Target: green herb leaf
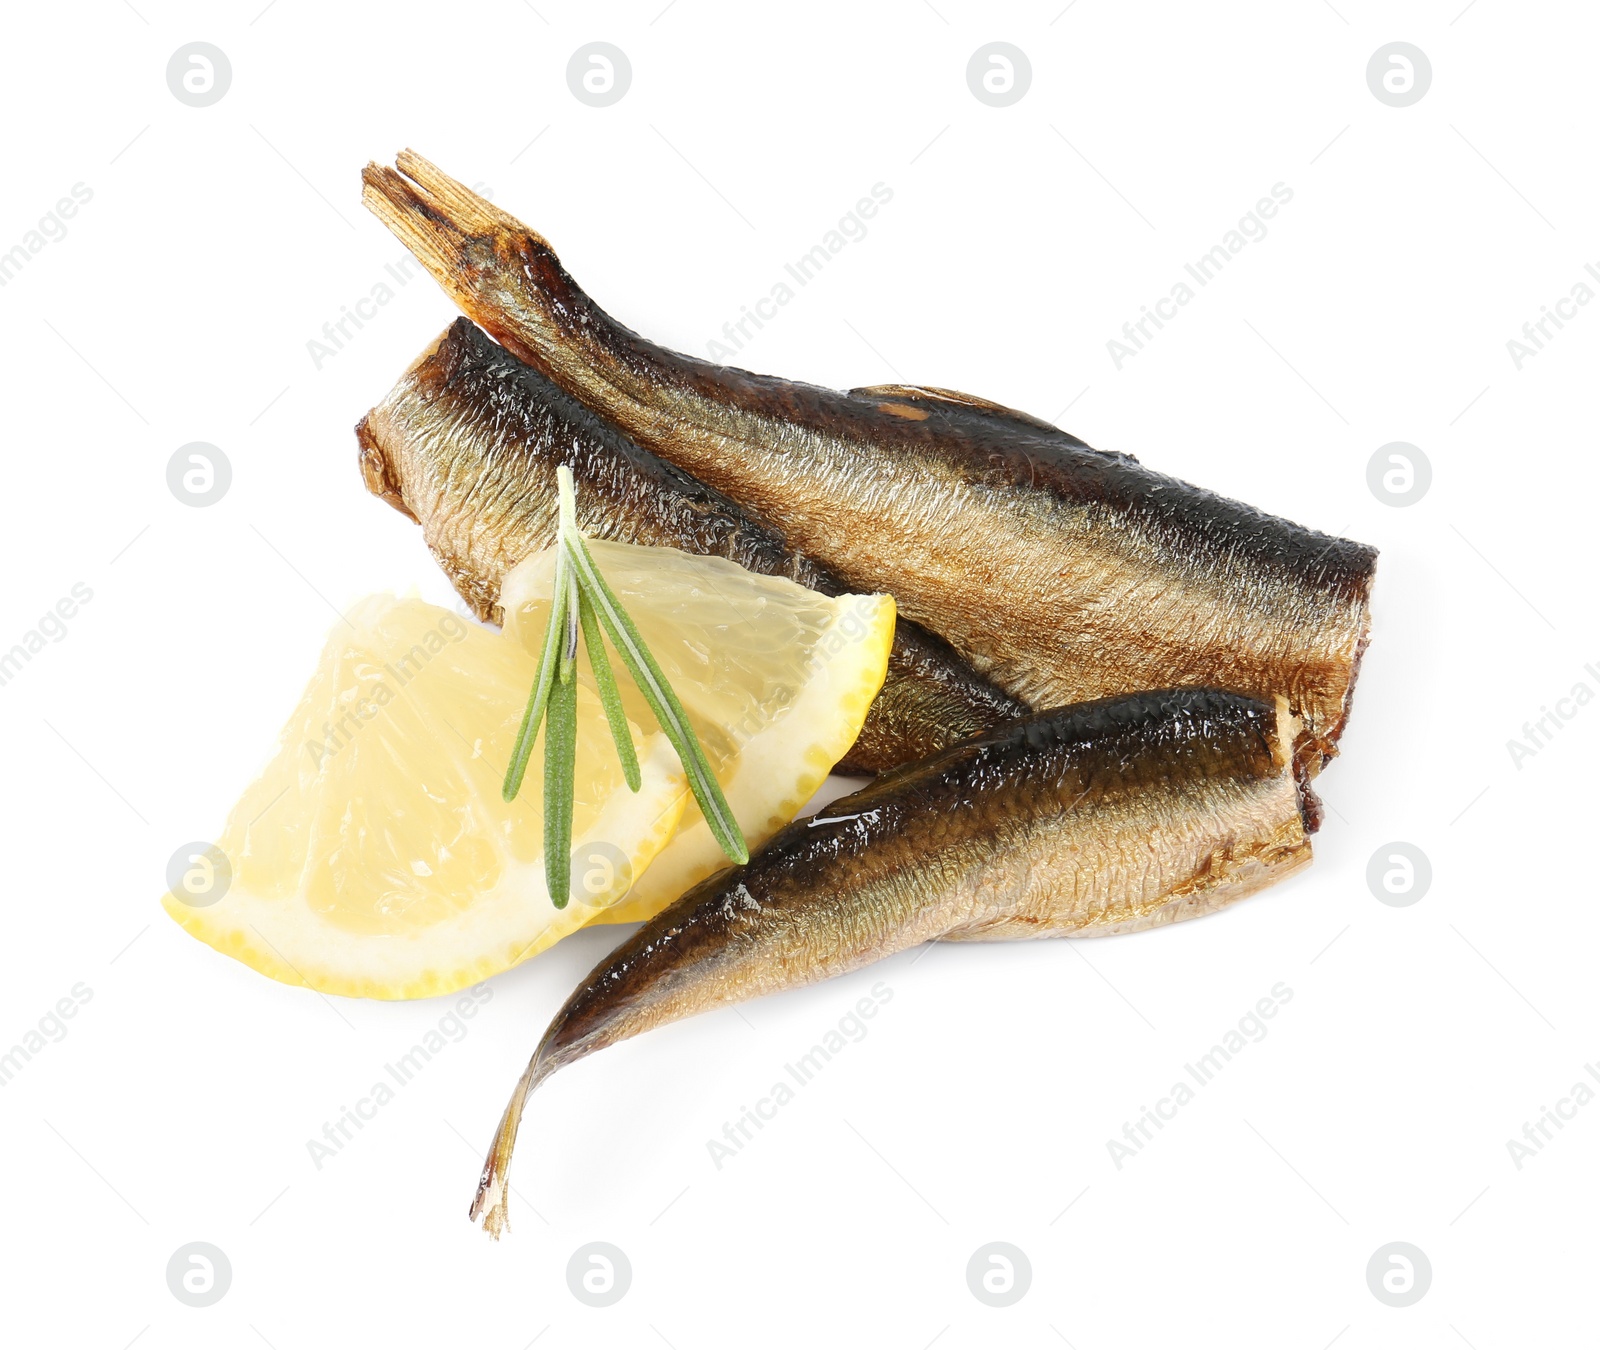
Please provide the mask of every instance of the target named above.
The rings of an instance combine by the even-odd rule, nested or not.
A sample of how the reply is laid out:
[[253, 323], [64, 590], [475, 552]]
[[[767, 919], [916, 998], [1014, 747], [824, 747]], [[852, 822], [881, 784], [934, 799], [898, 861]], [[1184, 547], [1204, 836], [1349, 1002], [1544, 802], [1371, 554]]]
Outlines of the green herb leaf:
[[577, 681], [570, 678], [556, 683], [549, 698], [545, 742], [544, 847], [547, 887], [552, 904], [558, 909], [565, 908], [569, 899], [575, 774]]
[[566, 579], [570, 567], [562, 565], [566, 554], [563, 549], [557, 555], [551, 607], [539, 665], [503, 784], [503, 799], [509, 803], [518, 795], [549, 696], [560, 665], [565, 627], [565, 604], [570, 588]]
[[574, 676], [580, 630], [579, 593], [576, 578], [569, 566], [564, 607], [564, 621], [565, 631], [559, 672], [559, 678], [563, 684], [570, 682]]
[[600, 574], [581, 536], [575, 529], [563, 537], [563, 554], [568, 558], [583, 593], [589, 598], [599, 619], [678, 754], [695, 797], [714, 837], [729, 858], [741, 865], [749, 860], [748, 848], [738, 824], [715, 777], [683, 707], [623, 607]]
[[613, 671], [605, 647], [605, 641], [595, 617], [593, 606], [587, 595], [580, 589], [578, 603], [578, 613], [596, 687], [604, 707], [608, 723], [629, 788], [636, 793], [640, 791], [642, 783], [641, 771]]

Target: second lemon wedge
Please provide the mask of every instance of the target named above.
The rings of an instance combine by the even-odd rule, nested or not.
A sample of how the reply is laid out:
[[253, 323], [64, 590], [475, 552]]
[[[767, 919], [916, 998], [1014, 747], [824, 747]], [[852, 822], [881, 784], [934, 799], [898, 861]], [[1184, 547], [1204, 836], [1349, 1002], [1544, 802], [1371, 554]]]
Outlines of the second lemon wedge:
[[[684, 705], [752, 852], [794, 816], [853, 743], [884, 679], [896, 619], [893, 598], [886, 595], [825, 596], [781, 577], [754, 574], [724, 559], [590, 538], [588, 549]], [[673, 837], [622, 898], [594, 916], [597, 922], [625, 922], [649, 918], [695, 883], [728, 863], [692, 799]], [[503, 580], [500, 597], [507, 635], [531, 655], [539, 651], [548, 617], [555, 556], [550, 548], [523, 561]], [[660, 734], [649, 708], [628, 679], [614, 650], [609, 650], [629, 717], [647, 733]], [[587, 884], [597, 885], [609, 879], [602, 868]], [[586, 662], [579, 661], [581, 679], [591, 679]]]

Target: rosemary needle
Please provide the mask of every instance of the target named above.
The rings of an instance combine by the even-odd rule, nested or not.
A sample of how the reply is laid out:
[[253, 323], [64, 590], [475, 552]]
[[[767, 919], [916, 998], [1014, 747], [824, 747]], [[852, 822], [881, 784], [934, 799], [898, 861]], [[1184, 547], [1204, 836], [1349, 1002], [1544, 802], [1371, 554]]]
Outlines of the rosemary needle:
[[552, 904], [559, 910], [568, 904], [570, 889], [571, 839], [575, 784], [576, 721], [577, 681], [569, 671], [566, 678], [558, 680], [549, 698], [545, 733], [544, 852], [547, 888]]
[[629, 788], [636, 793], [641, 790], [642, 779], [637, 756], [613, 671], [605, 649], [604, 640], [594, 613], [592, 602], [580, 590], [578, 613], [595, 683]]

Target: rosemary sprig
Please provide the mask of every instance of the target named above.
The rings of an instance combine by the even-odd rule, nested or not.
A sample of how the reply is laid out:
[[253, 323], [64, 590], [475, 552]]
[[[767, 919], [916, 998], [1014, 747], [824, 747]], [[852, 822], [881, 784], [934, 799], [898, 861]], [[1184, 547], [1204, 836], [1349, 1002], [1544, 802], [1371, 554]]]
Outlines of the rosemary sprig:
[[696, 800], [714, 837], [730, 860], [747, 863], [748, 847], [683, 707], [626, 610], [600, 574], [576, 525], [574, 480], [569, 467], [558, 467], [559, 517], [552, 604], [537, 672], [503, 786], [504, 800], [513, 801], [520, 789], [541, 721], [545, 721], [545, 866], [548, 891], [555, 907], [564, 909], [569, 897], [576, 738], [576, 655], [580, 632], [588, 651], [591, 668], [628, 786], [637, 793], [643, 781], [605, 645], [608, 635], [679, 757]]

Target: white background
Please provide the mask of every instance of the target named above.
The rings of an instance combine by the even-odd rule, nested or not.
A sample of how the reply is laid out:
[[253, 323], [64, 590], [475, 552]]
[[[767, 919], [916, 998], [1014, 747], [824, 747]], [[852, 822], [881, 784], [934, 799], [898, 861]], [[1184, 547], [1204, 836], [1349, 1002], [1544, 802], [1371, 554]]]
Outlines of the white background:
[[[1600, 262], [1593, 163], [1597, 26], [1587, 5], [1293, 0], [1239, 4], [720, 3], [337, 5], [105, 3], [10, 8], [0, 87], [8, 131], [0, 251], [17, 242], [78, 181], [93, 200], [0, 291], [7, 500], [0, 647], [17, 640], [78, 581], [94, 599], [1, 693], [9, 878], [0, 931], [0, 1044], [20, 1038], [79, 981], [93, 999], [0, 1093], [6, 1340], [83, 1347], [788, 1345], [1417, 1347], [1570, 1344], [1590, 1334], [1597, 1104], [1518, 1170], [1506, 1146], [1597, 1057], [1592, 774], [1600, 709], [1591, 705], [1518, 769], [1506, 742], [1600, 662], [1592, 599], [1596, 305], [1517, 370], [1505, 344]], [[522, 1135], [511, 1238], [495, 1246], [465, 1219], [484, 1143], [544, 1022], [616, 933], [584, 933], [499, 980], [473, 1027], [320, 1171], [305, 1145], [449, 1007], [336, 1001], [275, 984], [189, 940], [156, 904], [173, 849], [211, 834], [268, 753], [338, 607], [391, 587], [449, 599], [415, 528], [362, 489], [350, 428], [453, 312], [432, 281], [417, 279], [318, 371], [306, 345], [403, 252], [359, 204], [359, 168], [410, 144], [547, 235], [579, 281], [626, 324], [686, 352], [705, 346], [879, 181], [894, 200], [739, 356], [750, 367], [839, 386], [904, 379], [967, 389], [1034, 412], [1168, 472], [1381, 549], [1375, 628], [1343, 754], [1317, 784], [1330, 809], [1311, 872], [1206, 922], [1105, 942], [934, 948], [833, 983], [653, 1033], [563, 1073], [535, 1098]], [[720, 1172], [705, 1146], [879, 979], [894, 992], [872, 1027]], [[1270, 1028], [1120, 1171], [1106, 1145], [1278, 981], [1294, 992]], [[1281, 181], [1294, 197], [1256, 242], [1119, 371], [1105, 344]], [[226, 1298], [197, 1311], [168, 1293], [166, 1260], [193, 1239], [217, 1244], [234, 1268]], [[628, 1253], [633, 1286], [613, 1308], [589, 1309], [567, 1290], [566, 1261], [591, 1239]], [[165, 486], [172, 451], [200, 439], [226, 451], [234, 484], [215, 507], [185, 507]], [[986, 1308], [967, 1290], [967, 1259], [993, 1239], [1028, 1253], [1033, 1285], [1012, 1308]], [[588, 108], [567, 89], [567, 58], [592, 39], [626, 51], [633, 85], [615, 107]], [[233, 83], [213, 107], [185, 107], [166, 87], [168, 56], [195, 39], [227, 52]], [[1385, 107], [1364, 77], [1370, 54], [1397, 39], [1428, 53], [1433, 85], [1414, 107]], [[1368, 1257], [1392, 1240], [1419, 1245], [1434, 1270], [1425, 1298], [1395, 1310], [1368, 1291]], [[966, 86], [968, 57], [998, 39], [1029, 55], [1033, 83], [1013, 107], [985, 107]], [[1416, 506], [1387, 507], [1366, 486], [1372, 452], [1399, 439], [1425, 451], [1434, 483]], [[1409, 908], [1380, 905], [1365, 882], [1369, 857], [1398, 839], [1431, 859], [1432, 889]]]

